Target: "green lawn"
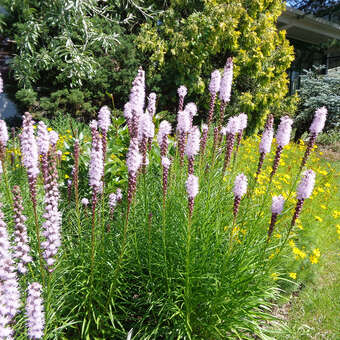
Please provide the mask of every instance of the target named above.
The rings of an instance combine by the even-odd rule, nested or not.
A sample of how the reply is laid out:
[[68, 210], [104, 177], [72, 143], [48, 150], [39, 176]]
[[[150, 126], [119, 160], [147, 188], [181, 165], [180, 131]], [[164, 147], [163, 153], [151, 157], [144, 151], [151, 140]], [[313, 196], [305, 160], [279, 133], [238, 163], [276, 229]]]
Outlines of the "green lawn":
[[[287, 321], [289, 330], [281, 339], [323, 339], [332, 340], [340, 339], [340, 216], [334, 218], [334, 210], [340, 211], [340, 161], [332, 162], [332, 166], [336, 168], [336, 175], [333, 179], [332, 184], [338, 187], [337, 193], [334, 198], [327, 207], [328, 217], [324, 218], [317, 231], [314, 236], [316, 242], [319, 246], [321, 253], [320, 262], [312, 267], [310, 277], [301, 290], [296, 291], [291, 294], [289, 302], [280, 309], [288, 311]], [[337, 234], [337, 225], [339, 226]]]

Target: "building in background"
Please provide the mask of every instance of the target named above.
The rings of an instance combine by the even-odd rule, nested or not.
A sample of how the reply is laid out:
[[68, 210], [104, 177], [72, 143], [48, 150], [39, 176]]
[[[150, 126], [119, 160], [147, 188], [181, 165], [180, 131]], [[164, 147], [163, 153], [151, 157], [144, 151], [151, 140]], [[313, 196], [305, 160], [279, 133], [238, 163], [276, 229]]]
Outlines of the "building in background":
[[326, 65], [325, 72], [335, 74], [340, 71], [340, 7], [338, 11], [332, 12], [332, 16], [326, 15], [321, 18], [287, 6], [286, 9], [279, 18], [277, 24], [279, 30], [285, 30], [289, 39], [295, 50], [295, 59], [289, 71], [290, 83], [290, 94], [294, 93], [300, 86], [300, 75], [304, 69], [309, 69], [314, 65]]

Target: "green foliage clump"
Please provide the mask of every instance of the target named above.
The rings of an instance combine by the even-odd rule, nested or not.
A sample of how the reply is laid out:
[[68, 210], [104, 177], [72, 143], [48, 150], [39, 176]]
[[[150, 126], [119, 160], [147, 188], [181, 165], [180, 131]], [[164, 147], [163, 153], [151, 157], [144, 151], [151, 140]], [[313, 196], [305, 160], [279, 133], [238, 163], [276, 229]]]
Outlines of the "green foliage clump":
[[329, 75], [320, 74], [324, 67], [315, 67], [311, 70], [305, 70], [305, 74], [301, 78], [301, 87], [299, 91], [299, 96], [301, 100], [299, 109], [295, 119], [297, 130], [295, 138], [300, 138], [303, 133], [307, 131], [313, 119], [315, 110], [323, 106], [327, 107], [328, 113], [327, 120], [325, 126], [324, 132], [340, 129], [340, 78]]
[[278, 17], [282, 12], [284, 4], [278, 0], [273, 1], [263, 0], [252, 1], [244, 0], [223, 1], [211, 0], [190, 2], [177, 0], [172, 2], [163, 13], [157, 23], [148, 22], [143, 25], [138, 38], [138, 44], [141, 50], [149, 56], [150, 62], [148, 69], [149, 74], [160, 73], [163, 85], [166, 89], [166, 95], [160, 98], [161, 103], [172, 104], [171, 109], [175, 111], [176, 93], [176, 88], [184, 83], [188, 88], [190, 98], [207, 108], [208, 98], [198, 99], [208, 85], [202, 80], [207, 78], [214, 69], [223, 67], [228, 56], [234, 56], [234, 72], [233, 99], [228, 108], [230, 115], [242, 111], [248, 114], [249, 120], [249, 133], [263, 126], [265, 118], [270, 111], [278, 115], [283, 112], [293, 112], [296, 102], [296, 97], [286, 98], [288, 80], [285, 72], [293, 59], [293, 50], [285, 36], [285, 31], [278, 32], [275, 24]]
[[8, 12], [4, 19], [6, 24], [4, 33], [15, 41], [15, 56], [12, 61], [11, 66], [12, 74], [18, 85], [16, 97], [23, 109], [30, 109], [42, 115], [47, 115], [51, 116], [65, 111], [86, 118], [93, 116], [100, 106], [111, 102], [110, 93], [114, 93], [116, 103], [122, 106], [127, 98], [127, 90], [133, 78], [133, 74], [141, 63], [134, 45], [134, 26], [155, 14], [150, 7], [143, 7], [141, 1], [120, 1], [98, 2], [93, 0], [89, 1], [69, 1], [59, 0], [50, 2], [16, 0], [5, 1], [4, 5]]

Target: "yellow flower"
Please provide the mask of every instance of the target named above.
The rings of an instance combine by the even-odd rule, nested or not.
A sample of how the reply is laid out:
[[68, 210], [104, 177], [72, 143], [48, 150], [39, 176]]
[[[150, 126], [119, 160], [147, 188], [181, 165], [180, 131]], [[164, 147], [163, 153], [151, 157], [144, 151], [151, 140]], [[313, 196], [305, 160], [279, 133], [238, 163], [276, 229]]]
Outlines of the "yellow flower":
[[270, 259], [274, 258], [275, 254], [273, 252], [271, 255], [270, 253], [269, 259]]
[[320, 174], [325, 176], [329, 173], [327, 171], [323, 170], [317, 170], [319, 174], [320, 172]]
[[289, 275], [291, 278], [295, 280], [297, 278], [297, 274], [294, 272], [290, 272]]
[[340, 224], [336, 225], [337, 233], [340, 240], [340, 225], [338, 225]]
[[296, 259], [298, 259], [300, 257], [302, 259], [306, 258], [307, 254], [306, 256], [306, 253], [296, 247], [294, 247], [292, 251], [294, 251], [292, 252], [296, 255]]
[[66, 173], [65, 175], [65, 179], [68, 179], [69, 177]]
[[328, 208], [323, 204], [321, 204], [320, 207], [325, 210]]
[[269, 276], [273, 277], [271, 278], [276, 281], [277, 279], [278, 281], [279, 275], [277, 273], [273, 273]]
[[313, 264], [317, 264], [318, 262], [318, 258], [313, 255], [311, 255], [310, 258], [310, 262]]
[[314, 215], [316, 216], [314, 216], [317, 221], [322, 222], [323, 221], [321, 217]]
[[72, 131], [68, 129], [67, 128], [66, 132], [69, 133]]
[[318, 259], [321, 255], [320, 250], [319, 248], [315, 248], [313, 251], [313, 253]]
[[292, 240], [290, 240], [289, 243], [290, 247], [295, 247], [295, 242]]
[[68, 155], [70, 154], [70, 152], [66, 152], [63, 154]]
[[278, 238], [278, 239], [282, 237], [281, 234], [277, 233], [276, 234], [275, 232], [274, 237]]
[[330, 186], [331, 188], [331, 184], [329, 183], [325, 183], [325, 186], [329, 188]]
[[52, 131], [52, 128], [48, 127], [47, 129], [49, 132]]
[[332, 214], [334, 218], [338, 218], [340, 215], [340, 211], [334, 210]]

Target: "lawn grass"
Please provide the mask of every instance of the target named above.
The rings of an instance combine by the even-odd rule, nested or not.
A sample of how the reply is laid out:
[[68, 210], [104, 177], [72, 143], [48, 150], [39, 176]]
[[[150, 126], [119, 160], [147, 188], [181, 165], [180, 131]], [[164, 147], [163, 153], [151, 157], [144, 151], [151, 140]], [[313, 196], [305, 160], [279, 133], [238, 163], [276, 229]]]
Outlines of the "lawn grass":
[[[337, 231], [337, 224], [340, 230], [340, 216], [334, 215], [334, 211], [339, 211], [340, 201], [340, 161], [331, 162], [333, 168], [336, 170], [331, 183], [337, 187], [336, 193], [332, 200], [329, 201], [325, 216], [314, 232], [314, 238], [320, 249], [321, 255], [319, 263], [312, 266], [310, 273], [310, 277], [304, 280], [303, 288], [292, 293], [288, 303], [281, 307], [281, 316], [288, 309], [287, 321], [288, 331], [279, 339], [321, 339], [334, 340], [340, 338], [340, 235]], [[323, 160], [322, 163], [326, 163], [329, 161]]]

